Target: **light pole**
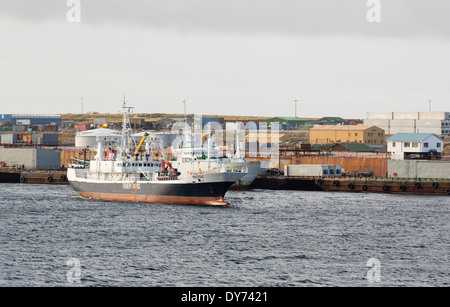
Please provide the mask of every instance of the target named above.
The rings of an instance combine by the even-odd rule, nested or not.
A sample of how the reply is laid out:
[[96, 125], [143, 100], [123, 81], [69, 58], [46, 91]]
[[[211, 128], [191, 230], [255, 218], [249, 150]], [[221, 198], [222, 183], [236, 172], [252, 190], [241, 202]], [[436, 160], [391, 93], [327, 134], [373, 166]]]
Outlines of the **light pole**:
[[295, 104], [295, 119], [297, 116], [297, 101], [299, 100], [294, 100]]

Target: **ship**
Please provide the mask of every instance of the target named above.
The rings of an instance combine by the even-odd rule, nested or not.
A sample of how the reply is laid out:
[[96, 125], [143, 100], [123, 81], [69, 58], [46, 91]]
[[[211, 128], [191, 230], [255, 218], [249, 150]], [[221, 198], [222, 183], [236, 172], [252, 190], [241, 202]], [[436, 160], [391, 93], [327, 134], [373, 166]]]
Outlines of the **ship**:
[[226, 205], [230, 204], [223, 198], [232, 185], [246, 175], [245, 169], [216, 168], [199, 172], [193, 172], [186, 176], [182, 176], [167, 159], [164, 148], [160, 144], [161, 150], [159, 155], [151, 154], [147, 140], [148, 134], [144, 134], [139, 143], [135, 145], [131, 137], [132, 131], [129, 119], [129, 114], [134, 107], [127, 107], [124, 100], [123, 107], [123, 121], [121, 137], [112, 139], [105, 137], [99, 137], [95, 158], [82, 166], [78, 164], [70, 165], [67, 172], [67, 178], [74, 191], [85, 198], [115, 201], [187, 204], [210, 205]]
[[[267, 173], [267, 168], [263, 168], [260, 161], [248, 161], [241, 155], [239, 146], [236, 146], [236, 152], [225, 156], [221, 155], [219, 149], [215, 145], [212, 136], [208, 136], [206, 146], [193, 147], [195, 136], [190, 132], [185, 132], [183, 140], [180, 144], [179, 148], [172, 149], [174, 157], [170, 161], [175, 169], [179, 172], [181, 178], [205, 171], [209, 172], [231, 170], [245, 173], [245, 175], [234, 183], [230, 188], [233, 190], [243, 190], [248, 189], [257, 176]], [[239, 144], [238, 132], [236, 134], [236, 144]]]

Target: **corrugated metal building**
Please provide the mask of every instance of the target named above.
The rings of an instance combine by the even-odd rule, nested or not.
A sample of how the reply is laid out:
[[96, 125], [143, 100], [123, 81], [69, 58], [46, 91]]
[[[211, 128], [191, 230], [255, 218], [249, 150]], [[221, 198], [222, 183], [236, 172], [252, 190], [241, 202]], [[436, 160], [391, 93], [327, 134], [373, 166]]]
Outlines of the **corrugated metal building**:
[[0, 148], [0, 161], [6, 163], [6, 166], [17, 166], [22, 167], [29, 169], [61, 169], [60, 156], [60, 152], [47, 150], [36, 148], [29, 149], [19, 148]]
[[37, 126], [51, 124], [61, 125], [61, 115], [42, 115], [20, 114], [0, 114], [0, 121], [4, 121], [8, 122], [12, 125], [33, 125]]

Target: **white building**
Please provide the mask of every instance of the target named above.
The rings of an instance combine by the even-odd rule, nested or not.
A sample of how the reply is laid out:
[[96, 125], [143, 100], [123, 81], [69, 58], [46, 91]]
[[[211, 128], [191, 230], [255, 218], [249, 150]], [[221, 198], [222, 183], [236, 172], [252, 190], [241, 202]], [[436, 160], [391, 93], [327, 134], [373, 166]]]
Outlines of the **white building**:
[[391, 135], [399, 133], [432, 133], [438, 135], [450, 135], [450, 112], [367, 112], [366, 117], [364, 121], [364, 125], [373, 125], [385, 130], [386, 135]]
[[391, 154], [391, 158], [401, 160], [405, 159], [405, 156], [412, 154], [435, 153], [442, 153], [444, 148], [444, 140], [434, 134], [430, 133], [399, 133], [387, 139], [387, 151]]

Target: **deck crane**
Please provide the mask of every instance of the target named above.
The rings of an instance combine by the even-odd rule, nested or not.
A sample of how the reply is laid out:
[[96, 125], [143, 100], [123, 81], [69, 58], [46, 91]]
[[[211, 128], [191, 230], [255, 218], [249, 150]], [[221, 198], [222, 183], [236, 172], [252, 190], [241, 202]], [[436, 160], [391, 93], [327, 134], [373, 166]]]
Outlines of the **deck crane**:
[[146, 131], [143, 136], [134, 153], [134, 156], [138, 156], [139, 154], [139, 152], [146, 139], [149, 134]]

